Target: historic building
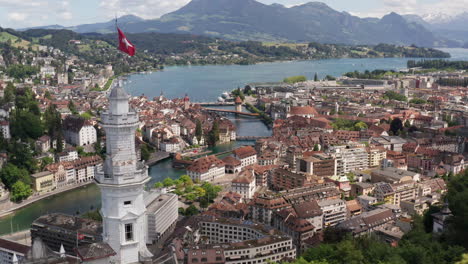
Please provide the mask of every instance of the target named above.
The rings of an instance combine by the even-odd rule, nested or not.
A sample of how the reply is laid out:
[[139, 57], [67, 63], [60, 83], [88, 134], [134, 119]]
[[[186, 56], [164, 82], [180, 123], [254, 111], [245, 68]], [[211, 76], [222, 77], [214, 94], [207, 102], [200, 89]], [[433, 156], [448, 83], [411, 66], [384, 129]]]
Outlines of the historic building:
[[135, 145], [135, 132], [139, 124], [139, 120], [135, 111], [129, 107], [129, 97], [120, 84], [112, 89], [109, 99], [109, 109], [101, 115], [102, 125], [106, 132], [106, 139], [107, 153], [103, 168], [97, 172], [96, 181], [101, 191], [102, 201], [101, 213], [103, 218], [103, 241], [108, 244], [117, 254], [111, 257], [111, 261], [118, 263], [134, 263], [146, 260], [152, 257], [146, 246], [147, 236], [147, 220], [144, 193], [145, 184], [150, 180], [147, 166], [137, 160]]

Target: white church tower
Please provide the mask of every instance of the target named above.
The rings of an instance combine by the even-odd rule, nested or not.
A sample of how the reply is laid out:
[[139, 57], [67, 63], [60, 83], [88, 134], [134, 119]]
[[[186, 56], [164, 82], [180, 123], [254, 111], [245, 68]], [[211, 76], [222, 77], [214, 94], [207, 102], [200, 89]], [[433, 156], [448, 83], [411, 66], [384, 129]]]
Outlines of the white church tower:
[[112, 259], [112, 263], [125, 264], [143, 261], [152, 256], [146, 246], [147, 227], [146, 218], [146, 209], [143, 195], [145, 185], [150, 179], [147, 173], [147, 167], [137, 160], [135, 145], [135, 132], [139, 123], [138, 116], [129, 106], [129, 97], [120, 83], [112, 89], [109, 98], [109, 109], [101, 115], [101, 124], [106, 132], [106, 141], [107, 153], [103, 168], [97, 172], [96, 181], [101, 191], [102, 203], [101, 213], [103, 218], [103, 240], [110, 245], [117, 254]]

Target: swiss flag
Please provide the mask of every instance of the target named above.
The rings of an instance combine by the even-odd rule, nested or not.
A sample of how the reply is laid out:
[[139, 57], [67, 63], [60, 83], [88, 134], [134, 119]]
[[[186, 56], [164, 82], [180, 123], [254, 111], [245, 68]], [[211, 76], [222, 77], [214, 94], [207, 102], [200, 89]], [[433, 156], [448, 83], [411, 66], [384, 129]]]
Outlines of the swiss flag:
[[77, 234], [77, 239], [79, 240], [83, 240], [85, 237], [85, 235], [78, 233]]
[[127, 39], [125, 35], [121, 30], [120, 28], [117, 28], [119, 36], [119, 50], [123, 52], [128, 54], [130, 56], [134, 56], [136, 50], [134, 45]]

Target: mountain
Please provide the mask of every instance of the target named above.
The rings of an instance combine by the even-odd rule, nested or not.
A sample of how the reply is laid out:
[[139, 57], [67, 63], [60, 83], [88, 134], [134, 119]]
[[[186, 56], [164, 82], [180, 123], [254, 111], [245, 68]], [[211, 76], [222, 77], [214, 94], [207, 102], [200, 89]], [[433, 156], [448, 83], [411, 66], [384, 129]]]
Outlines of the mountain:
[[446, 14], [439, 13], [431, 14], [426, 14], [421, 16], [415, 15], [405, 15], [404, 18], [409, 22], [417, 23], [423, 26], [432, 32], [437, 36], [450, 40], [445, 44], [448, 46], [458, 47], [464, 43], [468, 42], [468, 29], [466, 26], [468, 23], [468, 11], [460, 14], [451, 16]]
[[[435, 36], [423, 26], [417, 23], [410, 22], [396, 13], [392, 13], [380, 19], [363, 19], [344, 12], [339, 12], [320, 2], [312, 2], [288, 8], [278, 4], [266, 5], [254, 0], [193, 0], [185, 6], [174, 12], [164, 15], [160, 19], [148, 20], [133, 17], [129, 21], [119, 20], [119, 26], [124, 30], [131, 33], [153, 32], [170, 33], [186, 33], [216, 37], [233, 40], [283, 41], [296, 42], [310, 42], [354, 44], [376, 44], [384, 42], [391, 44], [406, 45], [415, 44], [419, 46], [432, 46], [440, 44]], [[83, 25], [67, 28], [80, 33], [91, 32], [105, 33], [114, 31], [114, 20], [104, 23]]]

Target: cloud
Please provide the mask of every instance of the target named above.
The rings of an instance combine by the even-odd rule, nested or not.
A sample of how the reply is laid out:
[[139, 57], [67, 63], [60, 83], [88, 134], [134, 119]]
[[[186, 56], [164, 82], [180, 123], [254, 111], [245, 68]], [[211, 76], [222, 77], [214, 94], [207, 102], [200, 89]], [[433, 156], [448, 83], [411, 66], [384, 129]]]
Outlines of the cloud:
[[152, 19], [157, 18], [167, 13], [174, 11], [187, 4], [191, 0], [135, 0], [131, 1], [123, 0], [101, 0], [99, 7], [101, 8], [103, 12], [108, 18], [113, 17], [116, 15], [119, 16], [131, 14], [139, 16], [146, 19]]
[[72, 19], [73, 17], [72, 10], [70, 6], [70, 2], [67, 0], [0, 0], [0, 6], [6, 17], [6, 21], [1, 21], [3, 26], [10, 26], [16, 28], [33, 26], [44, 25], [45, 21], [51, 20], [55, 20], [59, 22]]
[[28, 16], [27, 14], [23, 13], [15, 12], [13, 12], [8, 14], [8, 20], [10, 21], [17, 22], [21, 22], [25, 20]]

